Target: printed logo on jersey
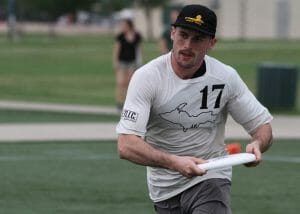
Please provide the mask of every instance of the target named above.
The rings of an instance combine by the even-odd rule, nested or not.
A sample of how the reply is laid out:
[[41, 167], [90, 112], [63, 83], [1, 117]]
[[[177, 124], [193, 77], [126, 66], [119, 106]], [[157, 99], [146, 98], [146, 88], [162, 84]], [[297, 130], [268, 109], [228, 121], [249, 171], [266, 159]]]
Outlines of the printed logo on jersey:
[[127, 120], [134, 122], [136, 122], [138, 118], [138, 113], [130, 110], [124, 109], [121, 116], [122, 119]]
[[184, 109], [187, 105], [187, 103], [182, 103], [179, 105], [174, 109], [168, 112], [163, 113], [159, 114], [160, 117], [165, 120], [173, 124], [180, 126], [183, 130], [185, 132], [189, 129], [193, 129], [201, 127], [208, 127], [213, 126], [216, 120], [217, 114], [213, 114], [213, 112], [212, 111], [202, 112], [198, 114], [194, 115], [189, 113], [189, 112]]

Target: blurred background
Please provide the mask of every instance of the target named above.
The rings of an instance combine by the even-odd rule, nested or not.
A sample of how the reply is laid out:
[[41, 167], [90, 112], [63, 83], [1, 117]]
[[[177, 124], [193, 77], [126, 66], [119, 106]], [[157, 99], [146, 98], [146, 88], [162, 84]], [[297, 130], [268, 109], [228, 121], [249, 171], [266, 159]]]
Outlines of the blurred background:
[[80, 33], [80, 26], [83, 33], [106, 34], [113, 33], [118, 19], [125, 18], [132, 18], [138, 30], [142, 33], [145, 38], [155, 39], [159, 38], [163, 30], [163, 24], [167, 24], [169, 20], [168, 13], [172, 7], [179, 7], [185, 4], [199, 3], [207, 6], [213, 9], [217, 14], [219, 19], [217, 32], [219, 37], [225, 39], [299, 39], [300, 33], [297, 12], [299, 8], [299, 2], [296, 0], [269, 0], [262, 2], [258, 0], [249, 1], [245, 0], [233, 0], [228, 2], [220, 0], [201, 0], [197, 1], [173, 0], [126, 0], [122, 1], [110, 0], [88, 0], [84, 1], [76, 0], [65, 0], [61, 1], [57, 0], [52, 1], [48, 0], [41, 1], [35, 0], [1, 0], [0, 16], [1, 22], [1, 32], [7, 32], [9, 26], [6, 21], [16, 22], [15, 31], [20, 34], [25, 33], [71, 34]]
[[[136, 29], [143, 36], [143, 64], [160, 55], [159, 41], [164, 31], [170, 27], [170, 17], [172, 10], [180, 8], [184, 5], [193, 3], [206, 5], [215, 11], [218, 17], [217, 37], [219, 42], [210, 55], [235, 68], [251, 90], [262, 103], [267, 106], [274, 116], [274, 146], [265, 156], [265, 161], [259, 168], [247, 169], [242, 166], [235, 168], [232, 195], [232, 204], [234, 213], [244, 214], [248, 213], [267, 214], [298, 213], [300, 189], [297, 184], [299, 180], [300, 147], [299, 140], [300, 115], [299, 82], [300, 48], [300, 24], [298, 16], [300, 8], [300, 1], [296, 0], [194, 0], [51, 0], [0, 0], [0, 185], [0, 213], [154, 213], [151, 202], [148, 198], [145, 168], [119, 160], [116, 151], [116, 135], [114, 129], [120, 117], [116, 109], [115, 93], [116, 77], [112, 64], [113, 47], [120, 28], [120, 21], [126, 18], [132, 19]], [[228, 123], [226, 143], [239, 142], [244, 146], [250, 140], [245, 131], [229, 119]]]
[[1, 62], [2, 67], [1, 71], [0, 98], [4, 99], [42, 101], [65, 103], [115, 105], [114, 92], [115, 78], [111, 63], [112, 49], [116, 35], [119, 31], [119, 21], [125, 18], [132, 19], [137, 30], [144, 39], [144, 63], [159, 55], [158, 41], [165, 30], [170, 27], [170, 15], [171, 11], [189, 3], [201, 3], [213, 9], [218, 14], [218, 23], [217, 36], [220, 44], [210, 54], [235, 67], [253, 92], [272, 110], [286, 110], [299, 112], [299, 103], [295, 71], [287, 71], [282, 79], [279, 71], [267, 76], [278, 86], [277, 81], [282, 80], [280, 84], [290, 88], [280, 92], [279, 87], [266, 86], [270, 89], [275, 88], [283, 95], [276, 96], [262, 89], [262, 81], [270, 83], [263, 74], [268, 67], [291, 70], [296, 70], [299, 63], [299, 47], [300, 29], [297, 14], [300, 4], [298, 0], [275, 0], [261, 1], [233, 0], [229, 1], [213, 0], [186, 1], [182, 0], [138, 0], [134, 1], [126, 0], [122, 1], [112, 0], [89, 0], [85, 1], [75, 0], [46, 0], [42, 1], [34, 0], [0, 0], [0, 36], [2, 57]]

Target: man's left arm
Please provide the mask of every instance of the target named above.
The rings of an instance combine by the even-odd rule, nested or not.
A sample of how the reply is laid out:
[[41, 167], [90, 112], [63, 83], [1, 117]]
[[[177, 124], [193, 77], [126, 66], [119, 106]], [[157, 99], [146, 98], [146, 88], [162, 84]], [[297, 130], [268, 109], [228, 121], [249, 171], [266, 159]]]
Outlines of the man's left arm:
[[252, 142], [247, 145], [246, 148], [246, 152], [249, 153], [253, 153], [256, 157], [256, 161], [250, 163], [245, 165], [250, 167], [257, 166], [262, 160], [262, 153], [263, 153], [269, 149], [269, 148], [272, 144], [273, 137], [272, 132], [272, 128], [270, 124], [268, 123], [260, 126], [251, 134], [252, 138]]

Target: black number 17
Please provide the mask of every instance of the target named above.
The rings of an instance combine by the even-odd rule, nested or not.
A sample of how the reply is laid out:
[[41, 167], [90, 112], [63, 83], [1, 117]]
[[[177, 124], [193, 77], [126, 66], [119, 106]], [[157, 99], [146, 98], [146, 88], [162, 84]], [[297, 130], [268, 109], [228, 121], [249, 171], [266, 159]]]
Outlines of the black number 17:
[[[223, 90], [225, 86], [225, 84], [218, 84], [216, 85], [212, 85], [212, 91], [216, 90], [220, 90], [215, 102], [214, 108], [219, 108]], [[207, 104], [208, 90], [208, 86], [206, 86], [199, 92], [202, 93], [202, 103], [200, 109], [208, 109]]]

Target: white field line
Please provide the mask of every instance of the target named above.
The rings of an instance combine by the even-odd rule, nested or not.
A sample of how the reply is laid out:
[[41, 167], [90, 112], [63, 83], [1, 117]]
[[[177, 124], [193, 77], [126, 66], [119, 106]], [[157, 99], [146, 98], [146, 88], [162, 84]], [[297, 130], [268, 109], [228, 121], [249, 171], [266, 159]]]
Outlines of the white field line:
[[[81, 161], [102, 160], [117, 160], [119, 159], [117, 155], [118, 154], [113, 155], [107, 154], [102, 154], [96, 155], [98, 154], [82, 155], [78, 154], [72, 155], [73, 154], [66, 155], [66, 154], [62, 156], [55, 156], [57, 155], [49, 156], [45, 156], [47, 155], [41, 156], [42, 155], [34, 156], [36, 155], [26, 156], [16, 156], [12, 155], [0, 156], [0, 162], [29, 161], [76, 161], [80, 160]], [[296, 164], [300, 164], [300, 157], [285, 156], [271, 155], [264, 155], [263, 157], [263, 161], [266, 162], [287, 163]]]
[[300, 157], [283, 156], [276, 156], [270, 155], [266, 155], [264, 156], [263, 157], [263, 161], [274, 162], [291, 163], [299, 164], [300, 162]]
[[67, 156], [1, 156], [0, 158], [0, 162], [19, 161], [76, 161], [80, 160], [81, 161], [100, 160], [109, 160], [118, 159], [117, 154], [116, 156], [108, 155], [94, 155], [80, 156], [72, 155], [74, 156], [68, 155], [70, 156], [65, 155]]

